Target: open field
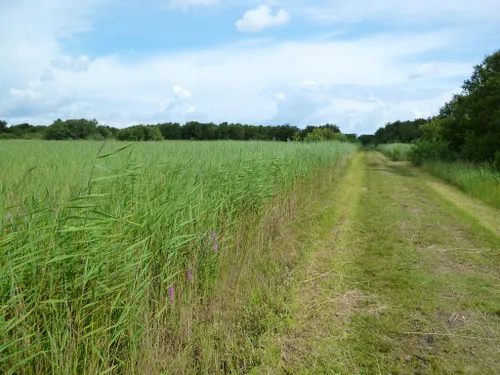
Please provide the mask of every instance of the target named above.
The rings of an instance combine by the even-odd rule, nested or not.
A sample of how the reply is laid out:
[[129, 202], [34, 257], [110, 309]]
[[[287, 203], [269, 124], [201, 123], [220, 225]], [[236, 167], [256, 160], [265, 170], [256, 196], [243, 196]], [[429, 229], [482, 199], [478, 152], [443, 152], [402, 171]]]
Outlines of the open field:
[[[1, 296], [0, 325], [0, 372], [4, 374], [81, 373], [157, 373], [161, 371], [189, 373], [203, 369], [211, 373], [221, 371], [221, 360], [229, 368], [244, 368], [251, 352], [246, 343], [252, 335], [258, 338], [251, 325], [262, 324], [251, 310], [239, 311], [239, 307], [267, 289], [269, 281], [279, 282], [280, 273], [260, 281], [260, 272], [275, 273], [266, 258], [271, 252], [268, 244], [281, 235], [282, 222], [309, 201], [341, 171], [356, 150], [355, 145], [335, 143], [310, 144], [213, 142], [182, 142], [138, 143], [122, 150], [124, 143], [110, 142], [102, 150], [99, 142], [62, 142], [8, 141], [0, 144], [0, 284]], [[246, 313], [250, 326], [236, 330], [227, 316], [220, 316], [233, 311], [240, 322]], [[260, 313], [267, 314], [267, 310], [257, 306]]]
[[393, 143], [391, 144], [381, 144], [377, 146], [377, 150], [381, 152], [392, 160], [395, 161], [400, 161], [409, 160], [409, 154], [413, 146], [413, 145], [405, 143]]
[[0, 143], [0, 186], [2, 227], [0, 234], [1, 309], [0, 314], [0, 372], [8, 374], [103, 374], [496, 374], [500, 365], [500, 211], [475, 199], [422, 169], [390, 160], [375, 150], [358, 152], [354, 145], [337, 143], [193, 142], [138, 143], [120, 151], [126, 144], [111, 142], [103, 148], [97, 142], [50, 142], [11, 141]]
[[494, 170], [490, 167], [483, 165], [479, 165], [460, 163], [447, 163], [439, 161], [427, 162], [427, 168], [431, 173], [444, 180], [456, 186], [466, 193], [496, 208], [500, 209], [500, 172]]

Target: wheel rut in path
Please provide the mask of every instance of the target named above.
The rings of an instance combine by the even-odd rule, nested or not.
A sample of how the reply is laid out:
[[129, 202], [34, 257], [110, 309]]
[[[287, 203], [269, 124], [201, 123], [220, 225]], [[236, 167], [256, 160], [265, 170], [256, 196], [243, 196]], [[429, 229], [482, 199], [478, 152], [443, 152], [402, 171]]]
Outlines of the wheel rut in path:
[[285, 332], [277, 332], [262, 349], [266, 352], [264, 364], [252, 372], [258, 374], [486, 374], [500, 374], [500, 249], [499, 212], [465, 195], [421, 170], [400, 162], [392, 162], [376, 151], [358, 153], [341, 180], [332, 189], [329, 201], [315, 220], [304, 225], [303, 229], [308, 258], [296, 278], [290, 324]]

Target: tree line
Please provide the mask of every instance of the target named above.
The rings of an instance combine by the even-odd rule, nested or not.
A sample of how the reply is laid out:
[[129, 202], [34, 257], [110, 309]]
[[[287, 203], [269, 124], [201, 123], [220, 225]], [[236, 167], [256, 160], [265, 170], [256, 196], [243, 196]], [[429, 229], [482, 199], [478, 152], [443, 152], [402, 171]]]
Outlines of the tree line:
[[439, 110], [438, 115], [425, 119], [418, 119], [411, 121], [398, 121], [390, 123], [379, 129], [372, 135], [362, 135], [358, 137], [359, 141], [365, 145], [369, 144], [392, 143], [415, 143], [413, 155], [417, 164], [429, 159], [454, 160], [462, 160], [478, 163], [491, 163], [500, 169], [500, 49], [492, 54], [485, 57], [482, 63], [475, 66], [471, 77], [464, 81], [461, 92], [457, 94]]
[[220, 124], [191, 121], [184, 124], [170, 122], [151, 125], [136, 125], [120, 129], [100, 124], [97, 120], [79, 119], [72, 119], [64, 120], [58, 119], [49, 126], [36, 126], [25, 123], [8, 127], [6, 121], [0, 121], [0, 139], [15, 139], [78, 140], [91, 139], [95, 140], [114, 139], [122, 141], [148, 141], [171, 140], [241, 140], [310, 141], [334, 140], [355, 142], [357, 138], [355, 134], [342, 134], [338, 126], [333, 124], [328, 124], [317, 126], [307, 126], [304, 130], [289, 124], [274, 126], [252, 125], [224, 122]]

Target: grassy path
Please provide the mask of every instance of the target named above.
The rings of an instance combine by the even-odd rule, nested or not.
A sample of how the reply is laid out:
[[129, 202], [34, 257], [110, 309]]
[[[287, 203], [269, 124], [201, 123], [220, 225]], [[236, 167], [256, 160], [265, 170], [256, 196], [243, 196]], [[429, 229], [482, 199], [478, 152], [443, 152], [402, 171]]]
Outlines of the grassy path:
[[387, 159], [377, 152], [363, 152], [356, 157], [344, 179], [333, 189], [330, 199], [318, 206], [319, 214], [303, 226], [302, 233], [309, 256], [295, 283], [292, 317], [287, 329], [269, 337], [263, 348], [265, 363], [252, 373], [261, 374], [500, 374], [500, 213], [479, 203], [422, 171]]

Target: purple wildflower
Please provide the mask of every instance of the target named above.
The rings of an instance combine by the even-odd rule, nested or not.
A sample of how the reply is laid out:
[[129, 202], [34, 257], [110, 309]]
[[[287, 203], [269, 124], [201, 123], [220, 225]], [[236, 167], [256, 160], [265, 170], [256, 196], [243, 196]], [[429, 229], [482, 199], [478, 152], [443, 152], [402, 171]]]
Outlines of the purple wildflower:
[[187, 281], [191, 282], [193, 274], [193, 272], [192, 268], [190, 268], [187, 273]]
[[208, 236], [208, 233], [205, 233], [201, 238], [201, 248], [203, 248], [205, 244], [205, 242]]
[[213, 249], [214, 253], [218, 253], [219, 249], [218, 247], [217, 234], [215, 230], [214, 229], [212, 234], [213, 244]]
[[174, 285], [172, 284], [169, 289], [169, 298], [170, 302], [174, 302], [174, 293], [175, 295]]

